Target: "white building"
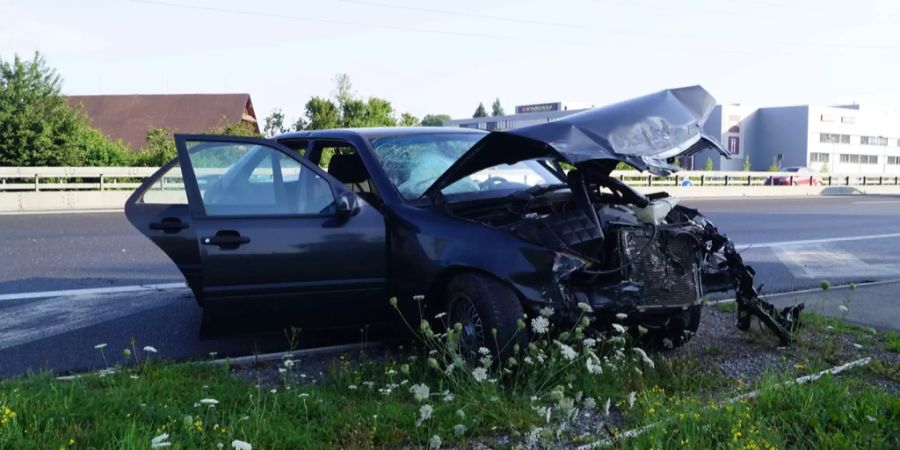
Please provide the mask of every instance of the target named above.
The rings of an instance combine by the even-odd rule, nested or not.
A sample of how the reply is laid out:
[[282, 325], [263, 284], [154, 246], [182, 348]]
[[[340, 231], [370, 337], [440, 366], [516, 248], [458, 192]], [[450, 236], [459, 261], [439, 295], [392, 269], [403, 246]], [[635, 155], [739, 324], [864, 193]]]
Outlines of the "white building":
[[[732, 156], [730, 160], [710, 151], [701, 153], [680, 162], [686, 169], [702, 170], [710, 159], [714, 170], [740, 171], [748, 156], [751, 170], [764, 172], [774, 165], [781, 167], [805, 166], [817, 171], [845, 174], [900, 174], [900, 114], [859, 105], [833, 106], [804, 105], [781, 107], [759, 107], [737, 104], [716, 105], [704, 128], [706, 133], [719, 141]], [[502, 130], [546, 122], [587, 109], [566, 107], [560, 102], [517, 106], [517, 114], [445, 121], [443, 125], [492, 130]]]

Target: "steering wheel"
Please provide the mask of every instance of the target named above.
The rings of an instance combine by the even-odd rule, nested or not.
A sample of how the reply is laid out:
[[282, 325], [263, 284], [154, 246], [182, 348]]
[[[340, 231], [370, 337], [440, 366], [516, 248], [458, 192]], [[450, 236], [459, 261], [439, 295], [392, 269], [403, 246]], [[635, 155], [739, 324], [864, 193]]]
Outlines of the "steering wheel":
[[489, 190], [500, 186], [504, 184], [509, 183], [509, 181], [503, 177], [497, 176], [491, 176], [479, 184], [482, 191], [483, 190]]

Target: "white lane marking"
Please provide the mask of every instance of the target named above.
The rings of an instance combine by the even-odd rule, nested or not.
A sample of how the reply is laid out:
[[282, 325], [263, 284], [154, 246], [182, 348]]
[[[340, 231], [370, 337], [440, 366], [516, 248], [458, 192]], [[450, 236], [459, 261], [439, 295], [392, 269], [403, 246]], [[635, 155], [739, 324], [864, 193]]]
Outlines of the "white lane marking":
[[850, 252], [827, 247], [822, 244], [808, 244], [804, 245], [789, 245], [774, 247], [773, 251], [789, 270], [798, 278], [825, 279], [851, 276], [868, 278], [894, 276], [900, 275], [900, 268], [893, 264], [872, 264], [865, 262]]
[[4, 308], [0, 312], [0, 350], [18, 346], [42, 339], [103, 323], [151, 309], [185, 300], [175, 295], [152, 295], [148, 292], [143, 295], [124, 295], [120, 296], [102, 295], [81, 295], [57, 297], [35, 301]]
[[125, 286], [102, 288], [73, 289], [67, 290], [45, 291], [5, 294], [0, 295], [0, 301], [5, 301], [44, 298], [66, 296], [100, 295], [147, 291], [154, 291], [187, 288], [184, 282], [177, 283], [169, 283]]
[[886, 234], [865, 235], [857, 236], [850, 236], [816, 239], [774, 242], [754, 243], [736, 244], [736, 247], [745, 250], [759, 248], [765, 248], [789, 246], [827, 243], [878, 239], [895, 238], [900, 237], [900, 233], [890, 233]]
[[861, 201], [853, 202], [853, 204], [885, 204], [900, 203], [900, 200], [884, 200], [882, 201]]

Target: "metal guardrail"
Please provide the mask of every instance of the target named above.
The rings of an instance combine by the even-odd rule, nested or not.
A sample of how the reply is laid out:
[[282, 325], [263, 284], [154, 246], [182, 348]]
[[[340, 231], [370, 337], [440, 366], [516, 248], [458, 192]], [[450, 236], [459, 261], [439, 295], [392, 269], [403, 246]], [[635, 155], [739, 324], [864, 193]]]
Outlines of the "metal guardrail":
[[[730, 172], [708, 171], [685, 171], [676, 173], [668, 177], [662, 177], [635, 171], [615, 171], [610, 175], [633, 186], [681, 186], [688, 180], [691, 186], [766, 186], [768, 180], [773, 177], [786, 179], [786, 185], [857, 186], [900, 185], [900, 173], [894, 174], [799, 174], [795, 172]], [[137, 188], [143, 180], [157, 171], [156, 167], [0, 167], [0, 191], [18, 191], [129, 190]]]
[[51, 191], [96, 190], [102, 191], [113, 190], [128, 190], [137, 188], [143, 180], [156, 172], [159, 168], [149, 167], [0, 167], [0, 191]]

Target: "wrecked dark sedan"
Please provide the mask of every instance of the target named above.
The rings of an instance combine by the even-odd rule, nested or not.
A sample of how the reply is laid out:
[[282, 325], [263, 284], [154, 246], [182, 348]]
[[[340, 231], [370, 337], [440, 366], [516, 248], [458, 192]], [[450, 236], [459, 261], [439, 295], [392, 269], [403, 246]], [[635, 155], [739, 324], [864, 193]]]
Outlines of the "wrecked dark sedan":
[[450, 128], [392, 128], [303, 131], [266, 139], [201, 135], [175, 135], [179, 157], [150, 177], [128, 200], [125, 213], [133, 225], [165, 251], [179, 267], [200, 306], [272, 312], [307, 325], [328, 327], [380, 322], [393, 316], [388, 300], [394, 296], [403, 305], [424, 306], [428, 317], [446, 311], [448, 322], [463, 324], [463, 342], [470, 350], [484, 345], [502, 353], [495, 344], [522, 338], [515, 321], [544, 307], [554, 307], [556, 320], [575, 320], [582, 310], [590, 309], [600, 325], [621, 322], [652, 343], [673, 347], [685, 342], [698, 327], [704, 294], [735, 289], [739, 307], [738, 325], [746, 330], [754, 314], [788, 341], [799, 310], [777, 311], [755, 294], [752, 269], [744, 265], [731, 242], [697, 211], [680, 205], [665, 193], [644, 195], [608, 175], [619, 162], [658, 174], [676, 169], [667, 161], [706, 149], [721, 150], [716, 142], [702, 134], [702, 126], [716, 102], [705, 90], [697, 86], [665, 91], [572, 115], [549, 123], [497, 132]]

